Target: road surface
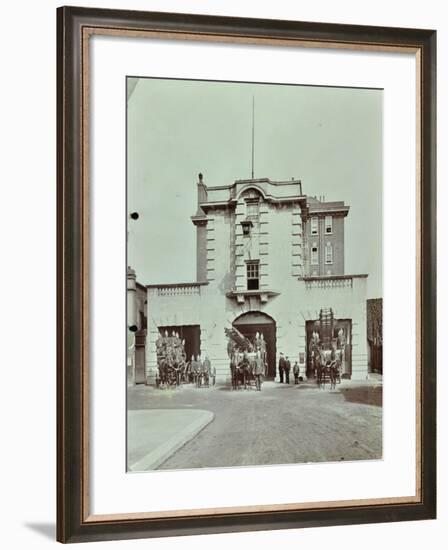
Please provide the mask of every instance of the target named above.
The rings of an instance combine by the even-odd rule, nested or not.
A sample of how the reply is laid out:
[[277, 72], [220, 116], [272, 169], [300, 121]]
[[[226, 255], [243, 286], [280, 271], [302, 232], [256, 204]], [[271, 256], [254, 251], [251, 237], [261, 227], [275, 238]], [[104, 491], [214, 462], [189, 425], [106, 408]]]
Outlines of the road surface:
[[261, 392], [250, 390], [232, 391], [228, 386], [218, 386], [208, 389], [198, 389], [191, 386], [184, 386], [179, 389], [158, 390], [147, 386], [137, 386], [129, 390], [128, 397], [129, 410], [160, 409], [202, 409], [211, 411], [215, 418], [202, 431], [159, 466], [159, 469], [187, 469], [191, 468], [300, 463], [307, 462], [325, 462], [382, 459], [382, 385], [378, 384], [344, 381], [334, 390], [317, 388], [314, 382], [288, 385], [265, 381]]

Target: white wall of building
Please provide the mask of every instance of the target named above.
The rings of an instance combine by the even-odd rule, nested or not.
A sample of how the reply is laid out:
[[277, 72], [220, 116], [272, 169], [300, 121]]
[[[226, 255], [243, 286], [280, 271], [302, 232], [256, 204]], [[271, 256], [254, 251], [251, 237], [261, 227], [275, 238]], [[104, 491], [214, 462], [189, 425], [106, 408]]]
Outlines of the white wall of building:
[[201, 325], [201, 355], [208, 354], [216, 368], [218, 381], [225, 381], [229, 379], [229, 361], [227, 355], [227, 341], [224, 331], [225, 326], [230, 328], [232, 322], [242, 314], [251, 311], [261, 311], [274, 319], [277, 331], [277, 354], [281, 351], [293, 361], [299, 361], [300, 352], [306, 352], [306, 321], [319, 319], [319, 309], [329, 307], [333, 309], [335, 319], [350, 319], [352, 323], [352, 379], [362, 379], [368, 377], [366, 310], [365, 294], [366, 290], [366, 278], [352, 278], [307, 282], [295, 279], [290, 276], [285, 278], [285, 283], [280, 294], [269, 299], [267, 303], [262, 303], [258, 297], [246, 298], [245, 303], [240, 306], [234, 298], [228, 298], [217, 290], [214, 284], [186, 287], [177, 287], [164, 296], [155, 288], [148, 289], [148, 302], [152, 313], [149, 323], [147, 346], [147, 374], [149, 384], [155, 381], [156, 357], [155, 342], [158, 336], [158, 327], [176, 325]]

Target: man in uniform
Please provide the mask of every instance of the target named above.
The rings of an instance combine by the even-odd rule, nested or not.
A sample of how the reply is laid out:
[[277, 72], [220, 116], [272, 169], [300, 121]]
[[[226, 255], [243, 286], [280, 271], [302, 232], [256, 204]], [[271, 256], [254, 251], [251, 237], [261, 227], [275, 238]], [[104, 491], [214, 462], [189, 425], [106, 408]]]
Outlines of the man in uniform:
[[261, 351], [257, 351], [256, 354], [254, 372], [255, 379], [256, 383], [256, 387], [258, 391], [261, 391], [261, 387], [262, 377], [264, 373], [264, 366], [261, 354]]
[[291, 366], [288, 356], [286, 356], [284, 371], [285, 369], [285, 383], [289, 384], [289, 377]]
[[193, 370], [194, 362], [194, 355], [192, 355], [190, 360], [187, 364], [187, 375], [186, 373], [187, 378], [187, 382], [195, 382], [194, 375], [194, 368]]
[[193, 354], [191, 357], [191, 359], [189, 365], [189, 369], [192, 380], [195, 385], [197, 385], [197, 363]]
[[294, 379], [294, 383], [297, 384], [299, 383], [299, 379], [300, 369], [299, 365], [297, 361], [295, 361], [293, 368]]
[[208, 388], [210, 379], [211, 371], [211, 363], [207, 355], [206, 355], [202, 364], [202, 370], [204, 379], [204, 383]]
[[212, 385], [214, 386], [216, 381], [216, 368], [215, 366], [211, 364], [210, 369], [210, 377]]
[[263, 333], [261, 333], [260, 336], [260, 347], [262, 362], [264, 366], [264, 375], [266, 378], [268, 369], [266, 353], [267, 351], [266, 341], [265, 341]]
[[280, 383], [283, 383], [284, 379], [285, 370], [286, 362], [284, 356], [282, 352], [280, 352], [279, 367], [279, 371]]
[[203, 365], [202, 360], [200, 355], [196, 355], [196, 369], [197, 377], [196, 375], [197, 384], [196, 384], [198, 388], [202, 386], [203, 372]]

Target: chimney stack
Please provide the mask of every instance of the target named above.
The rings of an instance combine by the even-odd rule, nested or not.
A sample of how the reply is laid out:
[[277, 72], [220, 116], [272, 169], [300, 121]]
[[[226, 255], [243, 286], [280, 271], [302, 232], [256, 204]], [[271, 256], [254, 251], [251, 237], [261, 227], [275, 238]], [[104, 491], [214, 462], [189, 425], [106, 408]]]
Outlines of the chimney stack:
[[203, 180], [203, 174], [199, 172], [198, 176], [197, 189], [197, 198], [198, 202], [197, 204], [198, 208], [196, 216], [197, 215], [204, 215], [204, 213], [199, 205], [204, 202], [207, 202], [207, 188]]

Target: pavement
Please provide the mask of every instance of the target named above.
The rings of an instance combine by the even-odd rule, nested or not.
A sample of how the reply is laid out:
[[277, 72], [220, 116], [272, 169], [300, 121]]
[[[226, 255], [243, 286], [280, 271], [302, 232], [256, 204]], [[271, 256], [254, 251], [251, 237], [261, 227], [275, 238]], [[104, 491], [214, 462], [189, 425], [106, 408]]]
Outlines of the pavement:
[[156, 469], [186, 469], [202, 467], [216, 467], [365, 460], [382, 459], [382, 385], [380, 376], [366, 381], [343, 380], [333, 391], [329, 388], [319, 389], [314, 381], [304, 382], [298, 385], [264, 381], [261, 393], [251, 389], [234, 391], [227, 385], [198, 389], [189, 385], [176, 389], [162, 390], [147, 386], [136, 386], [128, 389], [128, 462], [132, 471]]
[[152, 410], [128, 410], [128, 471], [146, 471], [155, 469], [180, 448], [198, 434], [207, 424], [213, 420], [214, 414], [207, 410], [159, 409]]

